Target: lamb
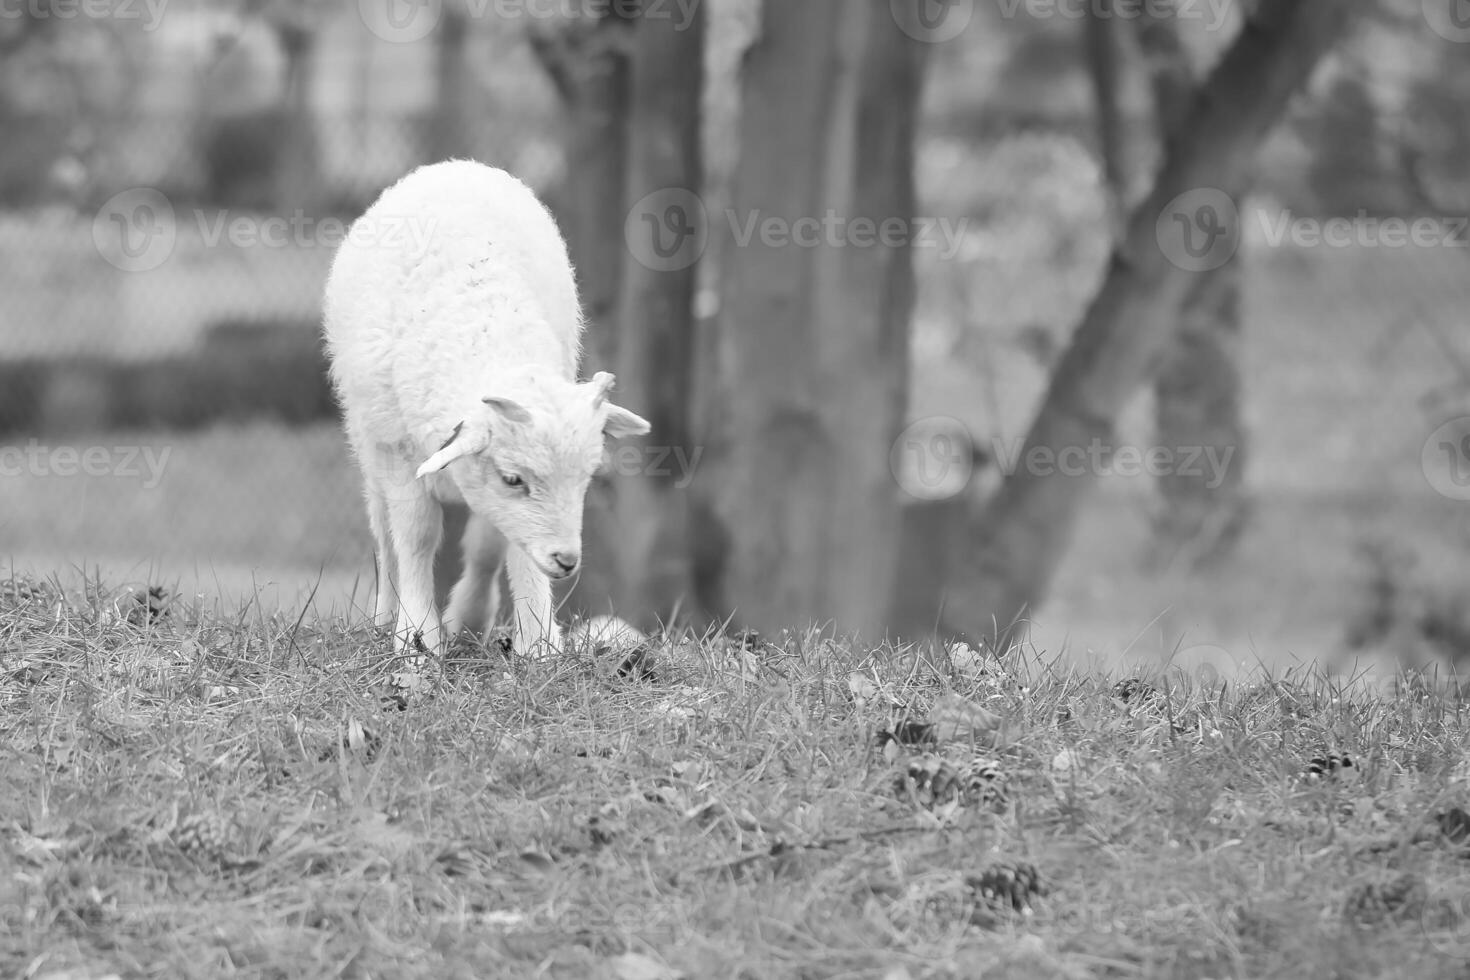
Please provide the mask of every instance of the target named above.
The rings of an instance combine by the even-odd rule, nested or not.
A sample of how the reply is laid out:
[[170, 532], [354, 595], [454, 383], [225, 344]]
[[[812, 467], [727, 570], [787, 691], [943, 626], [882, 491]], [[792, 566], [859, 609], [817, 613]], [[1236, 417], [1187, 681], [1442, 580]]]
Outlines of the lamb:
[[[536, 655], [556, 647], [561, 637], [553, 616], [551, 581], [569, 577], [579, 565], [584, 496], [604, 454], [604, 436], [627, 437], [649, 432], [647, 421], [607, 400], [615, 378], [604, 371], [577, 383], [583, 322], [567, 248], [552, 216], [525, 184], [501, 170], [462, 160], [419, 167], [385, 191], [352, 227], [334, 259], [324, 294], [324, 329], [332, 380], [344, 413], [346, 433], [363, 475], [378, 572], [374, 623], [393, 630], [397, 649], [439, 651], [460, 629], [486, 629], [497, 617], [502, 562], [513, 594], [512, 638], [518, 652]], [[442, 538], [442, 505], [453, 500], [467, 503], [471, 515], [464, 537], [464, 568], [442, 620], [434, 599], [433, 563]]]

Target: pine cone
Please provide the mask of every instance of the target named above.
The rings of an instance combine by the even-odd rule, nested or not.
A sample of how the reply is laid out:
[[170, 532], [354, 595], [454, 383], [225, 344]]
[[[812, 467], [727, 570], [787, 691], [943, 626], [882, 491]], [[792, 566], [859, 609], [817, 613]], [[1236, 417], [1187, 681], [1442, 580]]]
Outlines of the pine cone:
[[143, 591], [135, 592], [132, 597], [132, 604], [126, 615], [126, 619], [129, 624], [141, 627], [155, 623], [168, 616], [171, 598], [166, 590], [158, 585]]
[[979, 803], [995, 807], [1003, 807], [1008, 801], [1007, 782], [1005, 772], [994, 762], [987, 759], [977, 759], [963, 769], [962, 776], [966, 799]]
[[960, 767], [933, 752], [911, 757], [895, 782], [895, 794], [925, 809], [934, 810], [945, 807], [976, 804], [1003, 805], [1006, 800], [1005, 775], [998, 765], [988, 759], [978, 758]]
[[1018, 912], [1030, 912], [1032, 898], [1045, 896], [1046, 891], [1038, 869], [1028, 861], [1001, 862], [976, 875], [967, 876], [966, 884], [982, 904], [991, 908], [1006, 908]]
[[189, 815], [180, 820], [172, 835], [174, 841], [181, 851], [195, 857], [223, 863], [228, 861], [239, 852], [241, 843], [239, 830], [232, 820], [217, 812], [202, 812]]
[[1341, 779], [1352, 778], [1358, 775], [1358, 769], [1347, 755], [1326, 754], [1310, 759], [1303, 775], [1304, 779], [1311, 782], [1337, 778]]
[[1144, 702], [1158, 698], [1158, 693], [1152, 684], [1140, 678], [1127, 678], [1115, 684], [1112, 689], [1112, 697], [1125, 702]]
[[1348, 921], [1358, 925], [1369, 926], [1388, 921], [1402, 920], [1420, 914], [1428, 898], [1428, 888], [1420, 876], [1410, 873], [1405, 873], [1385, 882], [1371, 882], [1360, 885], [1350, 892], [1345, 902], [1343, 915]]

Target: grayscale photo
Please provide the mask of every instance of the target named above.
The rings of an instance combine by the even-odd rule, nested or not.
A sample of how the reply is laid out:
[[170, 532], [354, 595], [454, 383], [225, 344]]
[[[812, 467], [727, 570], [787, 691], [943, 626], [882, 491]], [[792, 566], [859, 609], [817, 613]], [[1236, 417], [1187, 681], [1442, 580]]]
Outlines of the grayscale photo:
[[564, 978], [570, 980], [1337, 980], [1470, 977], [1470, 0], [0, 0], [0, 977], [33, 980]]

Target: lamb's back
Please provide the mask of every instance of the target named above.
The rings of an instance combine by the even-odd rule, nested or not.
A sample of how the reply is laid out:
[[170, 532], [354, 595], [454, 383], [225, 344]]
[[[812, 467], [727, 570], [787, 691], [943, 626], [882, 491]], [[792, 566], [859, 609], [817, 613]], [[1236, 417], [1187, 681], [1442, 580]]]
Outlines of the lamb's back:
[[357, 222], [334, 260], [326, 295], [326, 333], [336, 381], [350, 416], [355, 402], [370, 404], [384, 418], [396, 418], [407, 427], [439, 425], [488, 392], [481, 390], [498, 371], [530, 366], [574, 379], [579, 355], [581, 316], [565, 244], [549, 213], [526, 185], [505, 172], [466, 160], [420, 167], [387, 190]]

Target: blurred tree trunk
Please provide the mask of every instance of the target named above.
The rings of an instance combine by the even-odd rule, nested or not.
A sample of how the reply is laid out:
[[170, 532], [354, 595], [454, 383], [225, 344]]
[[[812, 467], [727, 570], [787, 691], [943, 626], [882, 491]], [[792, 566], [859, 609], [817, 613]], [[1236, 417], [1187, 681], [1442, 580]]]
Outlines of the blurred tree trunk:
[[[626, 250], [624, 238], [631, 102], [631, 51], [635, 24], [623, 4], [612, 4], [603, 16], [530, 34], [530, 47], [553, 84], [563, 108], [566, 164], [563, 179], [548, 193], [548, 202], [565, 237], [576, 277], [587, 330], [582, 376], [615, 368], [620, 327], [615, 318]], [[583, 567], [565, 601], [571, 611], [592, 614], [609, 612], [615, 591], [618, 538], [612, 478], [604, 474], [596, 477], [588, 493], [584, 516]]]
[[283, 99], [281, 144], [276, 183], [276, 206], [283, 211], [305, 210], [313, 205], [319, 185], [319, 159], [317, 133], [311, 102], [311, 87], [318, 35], [316, 19], [310, 5], [275, 18], [272, 23], [286, 58], [286, 82]]
[[[1219, 473], [1207, 465], [1171, 471], [1158, 479], [1159, 505], [1154, 521], [1151, 562], [1157, 569], [1196, 567], [1224, 557], [1236, 543], [1246, 515], [1244, 481], [1247, 435], [1242, 416], [1242, 374], [1241, 369], [1243, 268], [1238, 256], [1218, 268], [1200, 273], [1182, 308], [1174, 336], [1154, 378], [1155, 444], [1181, 454], [1203, 450], [1209, 459], [1229, 461]], [[1178, 36], [1175, 16], [1145, 16], [1140, 23], [1139, 38], [1149, 66], [1160, 142], [1165, 144], [1187, 125], [1198, 83], [1189, 53]], [[1224, 188], [1239, 202], [1248, 184], [1248, 175], [1242, 174], [1234, 186]]]
[[468, 34], [468, 19], [465, 11], [454, 4], [443, 8], [434, 38], [436, 99], [428, 133], [427, 157], [432, 161], [473, 157], [473, 151], [468, 138], [468, 122], [466, 108], [467, 80], [466, 62]]
[[[637, 251], [625, 247], [613, 254], [624, 255], [617, 320], [621, 327], [616, 360], [620, 403], [644, 416], [652, 425], [640, 474], [623, 473], [616, 483], [618, 607], [625, 618], [666, 619], [689, 587], [686, 494], [681, 490], [687, 477], [678, 461], [695, 459], [688, 424], [694, 363], [694, 304], [698, 267], [696, 256], [670, 270], [639, 261]], [[669, 16], [640, 16], [635, 31], [626, 202], [639, 202], [658, 192], [679, 188], [696, 194], [702, 185], [700, 126], [704, 71], [705, 6], [695, 4], [686, 25]]]
[[[1196, 566], [1222, 557], [1235, 542], [1244, 518], [1245, 431], [1241, 415], [1241, 265], [1234, 262], [1201, 274], [1182, 311], [1175, 335], [1154, 379], [1155, 430], [1151, 445], [1192, 452], [1198, 447], [1230, 462], [1221, 473], [1202, 466], [1168, 472], [1157, 480], [1158, 502], [1148, 560], [1157, 569]], [[1150, 152], [1131, 137], [1124, 90], [1129, 77], [1123, 23], [1107, 6], [1094, 8], [1087, 25], [1089, 59], [1098, 114], [1098, 140], [1108, 194], [1113, 237], [1120, 238], [1134, 204], [1146, 193]], [[1161, 146], [1185, 124], [1197, 87], [1196, 73], [1180, 36], [1176, 16], [1144, 13], [1136, 30], [1153, 102], [1156, 139]]]
[[1124, 93], [1126, 65], [1119, 19], [1114, 14], [1110, 0], [1097, 0], [1086, 22], [1086, 46], [1097, 118], [1098, 147], [1107, 202], [1110, 237], [1115, 240], [1121, 237], [1132, 202], [1131, 188], [1137, 168], [1131, 157]]
[[805, 244], [763, 239], [759, 223], [778, 218], [799, 235], [827, 238], [811, 221], [897, 218], [907, 225], [914, 214], [913, 148], [926, 48], [897, 26], [888, 0], [764, 0], [762, 31], [744, 60], [741, 156], [735, 180], [733, 221], [754, 235], [731, 249], [725, 269], [718, 343], [721, 406], [707, 415], [720, 427], [706, 442], [711, 459], [701, 470], [699, 523], [695, 532], [706, 603], [761, 631], [835, 621], [841, 629], [876, 636], [885, 628], [898, 552], [900, 507], [888, 459], [907, 407], [910, 319], [915, 290], [909, 245]]
[[549, 203], [565, 236], [577, 280], [588, 332], [584, 374], [614, 368], [618, 331], [614, 318], [622, 275], [623, 231], [628, 205], [624, 197], [627, 183], [631, 102], [631, 52], [635, 25], [624, 4], [611, 4], [608, 11], [590, 22], [530, 35], [530, 46], [557, 90], [564, 114], [566, 173], [549, 195]]
[[1000, 642], [1010, 640], [1030, 610], [1043, 599], [1070, 540], [1079, 506], [1096, 479], [1095, 467], [1084, 465], [1080, 475], [1063, 474], [1044, 457], [1066, 451], [1087, 453], [1094, 441], [1109, 444], [1120, 409], [1167, 353], [1182, 310], [1200, 278], [1167, 255], [1158, 227], [1182, 194], [1202, 188], [1232, 189], [1241, 186], [1259, 147], [1322, 56], [1344, 32], [1354, 8], [1342, 0], [1260, 4], [1209, 80], [1192, 96], [1186, 126], [1169, 136], [1162, 169], [1151, 193], [1130, 218], [1126, 235], [1115, 249], [1108, 274], [1056, 370], [1015, 469], [985, 511], [970, 538], [974, 549], [961, 561], [946, 608], [945, 627], [979, 639], [1001, 631]]

